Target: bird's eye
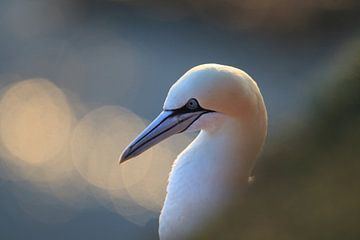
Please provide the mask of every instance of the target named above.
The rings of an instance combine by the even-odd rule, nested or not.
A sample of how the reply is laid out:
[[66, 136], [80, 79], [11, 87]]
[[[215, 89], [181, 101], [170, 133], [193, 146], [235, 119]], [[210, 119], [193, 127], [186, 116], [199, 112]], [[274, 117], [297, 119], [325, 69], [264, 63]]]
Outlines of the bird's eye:
[[187, 102], [186, 106], [188, 109], [193, 110], [197, 109], [199, 106], [199, 105], [196, 99], [192, 98]]

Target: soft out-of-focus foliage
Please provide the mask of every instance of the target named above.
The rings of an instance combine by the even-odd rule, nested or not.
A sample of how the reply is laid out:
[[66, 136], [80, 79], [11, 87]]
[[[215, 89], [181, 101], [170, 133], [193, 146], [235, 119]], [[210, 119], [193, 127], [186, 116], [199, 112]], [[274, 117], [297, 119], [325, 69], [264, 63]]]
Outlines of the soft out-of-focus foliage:
[[112, 0], [137, 6], [142, 6], [148, 9], [159, 10], [167, 17], [199, 16], [204, 20], [235, 29], [256, 29], [286, 32], [292, 32], [300, 30], [304, 30], [320, 24], [324, 21], [328, 21], [330, 16], [335, 16], [340, 13], [347, 12], [351, 15], [356, 14], [356, 10], [360, 7], [360, 3], [355, 0], [315, 0], [311, 1], [283, 0], [241, 0], [237, 1], [231, 0], [182, 0], [178, 1], [156, 0], [150, 1], [144, 0]]
[[360, 230], [358, 224], [360, 220], [360, 147], [360, 47], [355, 47], [351, 60], [346, 62], [346, 68], [337, 71], [332, 82], [312, 92], [315, 96], [307, 100], [309, 105], [307, 117], [298, 117], [303, 121], [289, 131], [287, 128], [276, 136], [271, 138], [255, 171], [256, 181], [243, 196], [239, 198], [235, 205], [215, 222], [215, 226], [199, 237], [199, 239], [241, 239], [246, 240], [269, 239], [360, 239]]

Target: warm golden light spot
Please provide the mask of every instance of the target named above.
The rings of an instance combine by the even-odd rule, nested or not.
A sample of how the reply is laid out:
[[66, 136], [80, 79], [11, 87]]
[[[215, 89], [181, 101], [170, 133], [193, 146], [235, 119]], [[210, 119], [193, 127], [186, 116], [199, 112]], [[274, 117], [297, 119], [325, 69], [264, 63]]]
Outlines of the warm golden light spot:
[[[171, 155], [171, 152], [164, 148], [159, 146], [154, 146], [154, 152], [155, 158], [151, 160], [151, 164], [149, 170], [146, 175], [141, 181], [134, 185], [129, 185], [128, 173], [124, 171], [123, 174], [123, 180], [126, 186], [126, 189], [131, 198], [137, 203], [143, 207], [152, 211], [159, 211], [161, 208], [163, 199], [164, 199], [167, 181], [167, 177], [170, 171], [173, 159]], [[129, 161], [135, 161], [138, 159], [133, 159]]]
[[[166, 195], [166, 189], [168, 177], [174, 160], [175, 160], [177, 155], [191, 141], [186, 135], [177, 135], [153, 147], [153, 157], [150, 161], [150, 167], [146, 175], [142, 180], [135, 185], [129, 185], [129, 173], [124, 170], [123, 172], [123, 180], [126, 186], [126, 189], [133, 200], [143, 207], [155, 212], [160, 212]], [[137, 159], [132, 159], [128, 162], [137, 161]]]
[[[142, 226], [155, 217], [162, 207], [166, 192], [167, 179], [174, 159], [179, 151], [183, 149], [188, 142], [187, 137], [181, 136], [174, 137], [145, 152], [131, 160], [119, 165], [118, 160], [122, 151], [147, 125], [144, 120], [124, 108], [113, 106], [107, 106], [96, 109], [84, 115], [86, 109], [79, 99], [65, 97], [64, 93], [53, 84], [45, 79], [30, 79], [10, 86], [3, 91], [0, 103], [0, 122], [1, 138], [0, 151], [1, 157], [7, 161], [0, 161], [0, 167], [6, 169], [6, 178], [21, 183], [24, 179], [31, 188], [24, 192], [17, 190], [14, 193], [21, 208], [33, 217], [45, 222], [51, 222], [66, 221], [72, 217], [75, 209], [90, 207], [94, 203], [88, 200], [93, 197], [102, 205], [109, 209], [118, 213], [130, 221]], [[60, 208], [64, 211], [56, 217], [56, 208]], [[77, 123], [75, 115], [84, 116]], [[33, 195], [41, 196], [39, 204]], [[71, 110], [68, 103], [71, 99]]]
[[24, 180], [29, 181], [36, 185], [45, 183], [52, 184], [57, 184], [57, 182], [67, 181], [69, 179], [73, 178], [75, 171], [69, 150], [68, 143], [64, 147], [65, 149], [58, 154], [58, 156], [50, 161], [45, 162], [40, 164], [33, 165], [23, 161], [14, 161], [12, 157], [4, 158], [8, 161], [3, 161], [4, 166], [7, 168], [7, 172], [12, 172], [11, 176], [6, 178], [15, 181], [20, 181]]
[[97, 109], [87, 114], [78, 124], [74, 130], [71, 142], [71, 148], [73, 160], [77, 169], [84, 178], [92, 184], [103, 189], [120, 189], [124, 187], [122, 183], [121, 172], [122, 167], [129, 175], [129, 186], [141, 181], [148, 170], [151, 162], [146, 159], [150, 159], [152, 155], [151, 151], [146, 152], [139, 157], [138, 161], [132, 161], [128, 164], [118, 165], [118, 159], [122, 151], [126, 146], [145, 126], [144, 122], [134, 114], [123, 108], [112, 106], [106, 106]]
[[155, 217], [157, 217], [155, 213], [148, 210], [143, 207], [136, 202], [134, 200], [128, 193], [125, 189], [121, 189], [117, 190], [109, 191], [110, 197], [111, 195], [112, 205], [112, 209], [118, 213], [129, 221], [139, 225], [144, 225], [150, 220]]
[[4, 147], [13, 158], [19, 159], [31, 165], [36, 165], [44, 163], [55, 158], [63, 149], [70, 135], [71, 128], [73, 121], [72, 113], [65, 96], [60, 89], [46, 79], [31, 79], [17, 83], [9, 88], [4, 94], [0, 103], [0, 130], [1, 140]]

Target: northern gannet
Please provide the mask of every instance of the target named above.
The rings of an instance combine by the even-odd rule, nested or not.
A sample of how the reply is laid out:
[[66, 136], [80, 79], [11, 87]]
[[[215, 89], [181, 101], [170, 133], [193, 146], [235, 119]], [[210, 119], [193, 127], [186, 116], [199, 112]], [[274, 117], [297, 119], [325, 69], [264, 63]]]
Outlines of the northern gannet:
[[120, 163], [138, 155], [163, 140], [175, 134], [187, 131], [201, 131], [190, 145], [176, 158], [169, 177], [166, 198], [159, 219], [159, 234], [161, 240], [172, 239], [186, 239], [199, 229], [220, 210], [246, 185], [255, 161], [261, 150], [267, 133], [267, 113], [263, 98], [255, 81], [243, 71], [234, 67], [216, 64], [203, 64], [190, 69], [170, 88], [161, 113], [124, 151], [120, 158]]

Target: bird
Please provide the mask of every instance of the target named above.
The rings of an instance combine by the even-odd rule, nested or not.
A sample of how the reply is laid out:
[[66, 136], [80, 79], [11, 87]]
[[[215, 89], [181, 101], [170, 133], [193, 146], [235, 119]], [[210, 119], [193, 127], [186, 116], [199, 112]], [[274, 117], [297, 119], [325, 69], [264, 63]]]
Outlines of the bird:
[[120, 165], [138, 155], [172, 135], [185, 132], [199, 132], [195, 138], [177, 157], [174, 162], [169, 176], [165, 200], [159, 218], [159, 236], [161, 240], [176, 239], [188, 239], [209, 224], [221, 210], [229, 204], [242, 189], [246, 188], [251, 173], [257, 159], [263, 147], [267, 133], [268, 118], [264, 100], [257, 84], [247, 73], [235, 67], [212, 63], [198, 65], [190, 69], [173, 84], [169, 90], [163, 106], [163, 111], [125, 148], [120, 157]]

